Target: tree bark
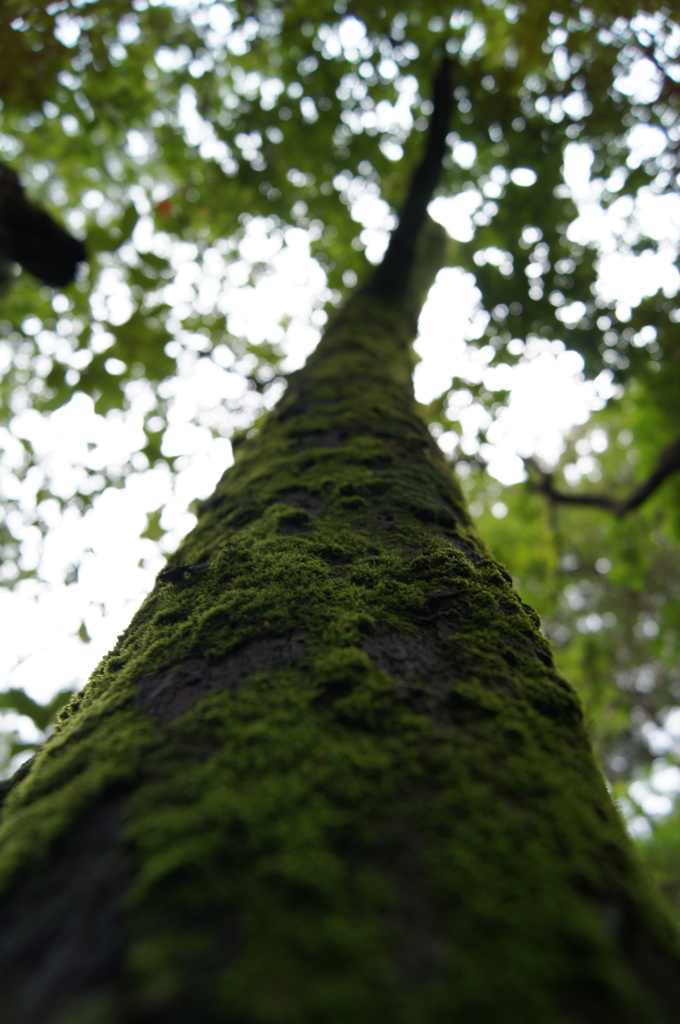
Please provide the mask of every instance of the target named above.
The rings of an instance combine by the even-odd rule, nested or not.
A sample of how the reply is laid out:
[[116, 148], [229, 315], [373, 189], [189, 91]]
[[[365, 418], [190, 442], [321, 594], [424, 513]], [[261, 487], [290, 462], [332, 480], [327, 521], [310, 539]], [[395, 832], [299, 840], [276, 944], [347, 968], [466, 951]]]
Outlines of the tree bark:
[[411, 389], [411, 342], [418, 301], [412, 289], [387, 299], [368, 287], [351, 297], [258, 435], [244, 442], [191, 533], [124, 635], [62, 718], [61, 727], [6, 797], [0, 846], [0, 970], [5, 1020], [14, 1024], [335, 1024], [493, 1022], [500, 1024], [634, 1024], [677, 1020], [679, 964], [676, 934], [642, 876], [589, 746], [578, 698], [558, 675], [536, 614], [523, 603], [476, 533], [455, 480], [419, 414]]

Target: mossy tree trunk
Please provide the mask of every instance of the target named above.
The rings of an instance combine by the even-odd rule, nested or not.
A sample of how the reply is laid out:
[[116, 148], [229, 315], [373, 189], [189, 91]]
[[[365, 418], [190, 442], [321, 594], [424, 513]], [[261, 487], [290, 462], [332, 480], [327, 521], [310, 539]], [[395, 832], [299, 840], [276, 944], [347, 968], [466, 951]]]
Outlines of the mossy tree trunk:
[[246, 441], [167, 571], [39, 757], [7, 793], [0, 840], [0, 976], [4, 1019], [13, 1024], [395, 1024], [632, 1024], [673, 1021], [680, 992], [677, 938], [641, 874], [592, 756], [577, 697], [556, 672], [538, 621], [477, 535], [449, 467], [428, 433], [413, 397], [411, 344], [421, 288], [402, 239], [373, 281], [349, 300], [256, 438]]

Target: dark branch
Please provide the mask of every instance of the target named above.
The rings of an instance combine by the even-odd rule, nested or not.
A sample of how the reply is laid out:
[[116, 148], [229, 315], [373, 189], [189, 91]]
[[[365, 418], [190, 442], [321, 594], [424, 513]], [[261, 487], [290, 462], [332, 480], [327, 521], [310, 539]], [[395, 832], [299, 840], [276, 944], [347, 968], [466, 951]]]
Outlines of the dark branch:
[[418, 236], [426, 218], [428, 206], [440, 178], [442, 163], [447, 151], [447, 142], [453, 105], [452, 90], [452, 74], [455, 63], [446, 56], [433, 79], [432, 101], [433, 105], [424, 153], [411, 181], [409, 191], [400, 216], [398, 225], [392, 233], [388, 247], [382, 262], [377, 268], [367, 289], [371, 292], [387, 298], [401, 296], [406, 288], [415, 257]]
[[86, 259], [86, 252], [82, 242], [72, 237], [41, 208], [27, 200], [17, 174], [11, 169], [0, 162], [0, 261], [17, 263], [42, 282], [55, 287], [64, 287], [74, 279], [77, 265]]
[[545, 495], [551, 502], [582, 505], [602, 508], [622, 517], [639, 507], [655, 492], [668, 476], [680, 470], [680, 438], [676, 438], [660, 454], [656, 466], [647, 479], [633, 489], [628, 498], [620, 499], [604, 494], [572, 494], [561, 491], [555, 487], [551, 473], [541, 470], [533, 459], [525, 459], [525, 463], [533, 468], [541, 477], [540, 482], [532, 484], [532, 489]]

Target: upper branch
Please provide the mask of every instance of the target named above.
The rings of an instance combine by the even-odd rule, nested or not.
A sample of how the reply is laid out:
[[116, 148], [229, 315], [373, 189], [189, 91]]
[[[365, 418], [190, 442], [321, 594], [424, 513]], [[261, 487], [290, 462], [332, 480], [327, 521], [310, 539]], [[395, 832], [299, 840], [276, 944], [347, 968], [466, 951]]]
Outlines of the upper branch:
[[532, 458], [524, 461], [538, 471], [541, 477], [540, 482], [532, 485], [534, 490], [544, 494], [553, 502], [584, 505], [602, 508], [622, 517], [642, 505], [650, 495], [654, 493], [667, 477], [680, 470], [680, 438], [677, 438], [661, 451], [655, 467], [647, 479], [633, 489], [627, 498], [620, 499], [604, 494], [572, 494], [561, 491], [554, 486], [552, 475], [540, 469]]
[[409, 191], [401, 212], [398, 225], [392, 233], [386, 253], [368, 285], [368, 291], [386, 298], [398, 297], [405, 291], [414, 262], [418, 237], [427, 215], [427, 209], [439, 180], [443, 161], [447, 148], [446, 141], [449, 131], [453, 105], [452, 84], [453, 60], [445, 56], [433, 79], [432, 101], [433, 105], [424, 153], [411, 181]]
[[74, 238], [52, 219], [46, 211], [27, 200], [17, 174], [10, 168], [0, 162], [0, 261], [17, 263], [42, 282], [55, 287], [64, 287], [72, 281], [78, 264], [86, 259], [86, 252], [82, 242]]

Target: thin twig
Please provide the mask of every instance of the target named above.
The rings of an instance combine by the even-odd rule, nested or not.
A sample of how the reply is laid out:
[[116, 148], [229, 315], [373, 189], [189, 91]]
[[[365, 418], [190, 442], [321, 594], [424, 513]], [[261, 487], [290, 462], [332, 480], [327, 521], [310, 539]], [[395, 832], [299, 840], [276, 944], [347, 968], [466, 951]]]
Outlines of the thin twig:
[[620, 518], [639, 507], [657, 490], [667, 477], [680, 470], [680, 438], [677, 438], [662, 450], [657, 461], [657, 465], [645, 481], [634, 488], [627, 498], [618, 498], [605, 494], [570, 493], [562, 491], [555, 487], [552, 473], [542, 470], [532, 458], [528, 458], [523, 461], [540, 475], [540, 481], [529, 484], [532, 489], [545, 495], [551, 502], [596, 507], [604, 509], [611, 512]]

